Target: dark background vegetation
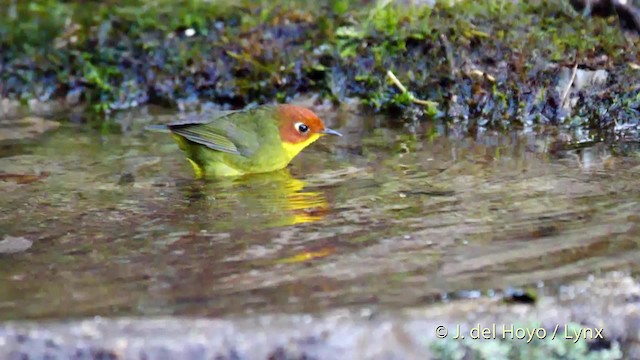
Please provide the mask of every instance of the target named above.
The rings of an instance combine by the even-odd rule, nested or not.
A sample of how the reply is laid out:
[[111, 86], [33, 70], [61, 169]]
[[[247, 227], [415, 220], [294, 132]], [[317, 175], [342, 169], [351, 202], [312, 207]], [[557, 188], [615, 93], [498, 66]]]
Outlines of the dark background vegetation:
[[[16, 101], [61, 99], [70, 106], [81, 102], [97, 113], [106, 114], [148, 103], [185, 108], [205, 102], [228, 110], [270, 102], [288, 102], [300, 94], [314, 94], [338, 104], [355, 100], [370, 109], [415, 120], [442, 117], [474, 127], [510, 128], [546, 124], [562, 124], [594, 130], [593, 138], [620, 137], [619, 128], [632, 129], [637, 125], [640, 104], [637, 36], [622, 29], [617, 16], [591, 17], [564, 1], [459, 1], [455, 5], [437, 4], [434, 8], [422, 1], [351, 1], [341, 0], [297, 1], [212, 1], [196, 0], [64, 1], [44, 0], [29, 1], [3, 0], [0, 28], [0, 97]], [[568, 71], [605, 70], [607, 75], [605, 82], [564, 94], [562, 77]], [[388, 73], [392, 72], [408, 91], [391, 82]], [[571, 106], [563, 106], [563, 94], [572, 99]]]

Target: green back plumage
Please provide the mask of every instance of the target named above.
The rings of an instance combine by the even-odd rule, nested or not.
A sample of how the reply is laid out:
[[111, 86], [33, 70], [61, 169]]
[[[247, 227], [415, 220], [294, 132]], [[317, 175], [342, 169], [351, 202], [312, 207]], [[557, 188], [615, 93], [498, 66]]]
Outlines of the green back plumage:
[[276, 108], [269, 106], [264, 106], [257, 108], [230, 112], [217, 116], [212, 119], [190, 119], [168, 124], [167, 127], [177, 138], [178, 143], [192, 163], [197, 174], [218, 176], [257, 172], [270, 171], [284, 167], [291, 160], [283, 149], [279, 132], [279, 123], [275, 116]]
[[185, 138], [190, 141], [207, 147], [214, 150], [247, 157], [252, 156], [260, 146], [260, 135], [265, 131], [265, 127], [272, 127], [277, 121], [274, 117], [274, 109], [270, 107], [262, 107], [262, 108], [228, 112], [220, 116], [205, 120], [190, 120], [173, 123], [167, 125], [170, 131]]

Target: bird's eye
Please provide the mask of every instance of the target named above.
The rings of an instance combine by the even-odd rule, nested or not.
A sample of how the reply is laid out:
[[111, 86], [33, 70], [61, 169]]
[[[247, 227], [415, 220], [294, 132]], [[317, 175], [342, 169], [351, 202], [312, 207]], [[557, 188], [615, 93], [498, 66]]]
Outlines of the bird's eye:
[[294, 125], [297, 131], [302, 134], [306, 133], [309, 129], [309, 128], [306, 124], [299, 122], [298, 122]]

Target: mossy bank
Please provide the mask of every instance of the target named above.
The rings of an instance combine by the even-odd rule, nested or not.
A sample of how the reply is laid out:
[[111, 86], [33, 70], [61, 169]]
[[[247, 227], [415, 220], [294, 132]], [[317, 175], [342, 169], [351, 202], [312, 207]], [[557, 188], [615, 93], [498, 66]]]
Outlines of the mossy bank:
[[616, 18], [588, 18], [563, 1], [477, 1], [439, 2], [432, 6], [429, 1], [365, 1], [327, 0], [311, 2], [293, 1], [237, 1], [172, 0], [113, 2], [39, 0], [30, 2], [5, 0], [3, 19], [9, 19], [0, 24], [0, 96], [15, 101], [63, 99], [67, 104], [83, 103], [101, 114], [149, 103], [187, 108], [206, 102], [222, 108], [237, 108], [271, 102], [288, 102], [300, 94], [318, 94], [324, 100], [362, 104], [375, 111], [394, 114], [413, 120], [440, 117], [467, 125], [469, 129], [527, 127], [542, 124], [564, 124], [587, 130], [586, 140], [612, 139], [622, 135], [636, 138], [640, 100], [637, 37], [623, 32]]

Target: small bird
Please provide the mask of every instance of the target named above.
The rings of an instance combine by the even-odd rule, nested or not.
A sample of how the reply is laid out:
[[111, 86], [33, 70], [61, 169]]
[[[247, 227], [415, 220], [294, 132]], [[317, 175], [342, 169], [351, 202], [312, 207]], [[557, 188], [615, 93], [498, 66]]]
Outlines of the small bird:
[[196, 178], [211, 178], [269, 172], [285, 168], [301, 151], [325, 134], [343, 136], [339, 132], [325, 127], [324, 123], [317, 115], [307, 108], [291, 105], [265, 105], [254, 108], [228, 112], [210, 119], [187, 120], [161, 125], [147, 126], [148, 130], [170, 132], [194, 169]]

